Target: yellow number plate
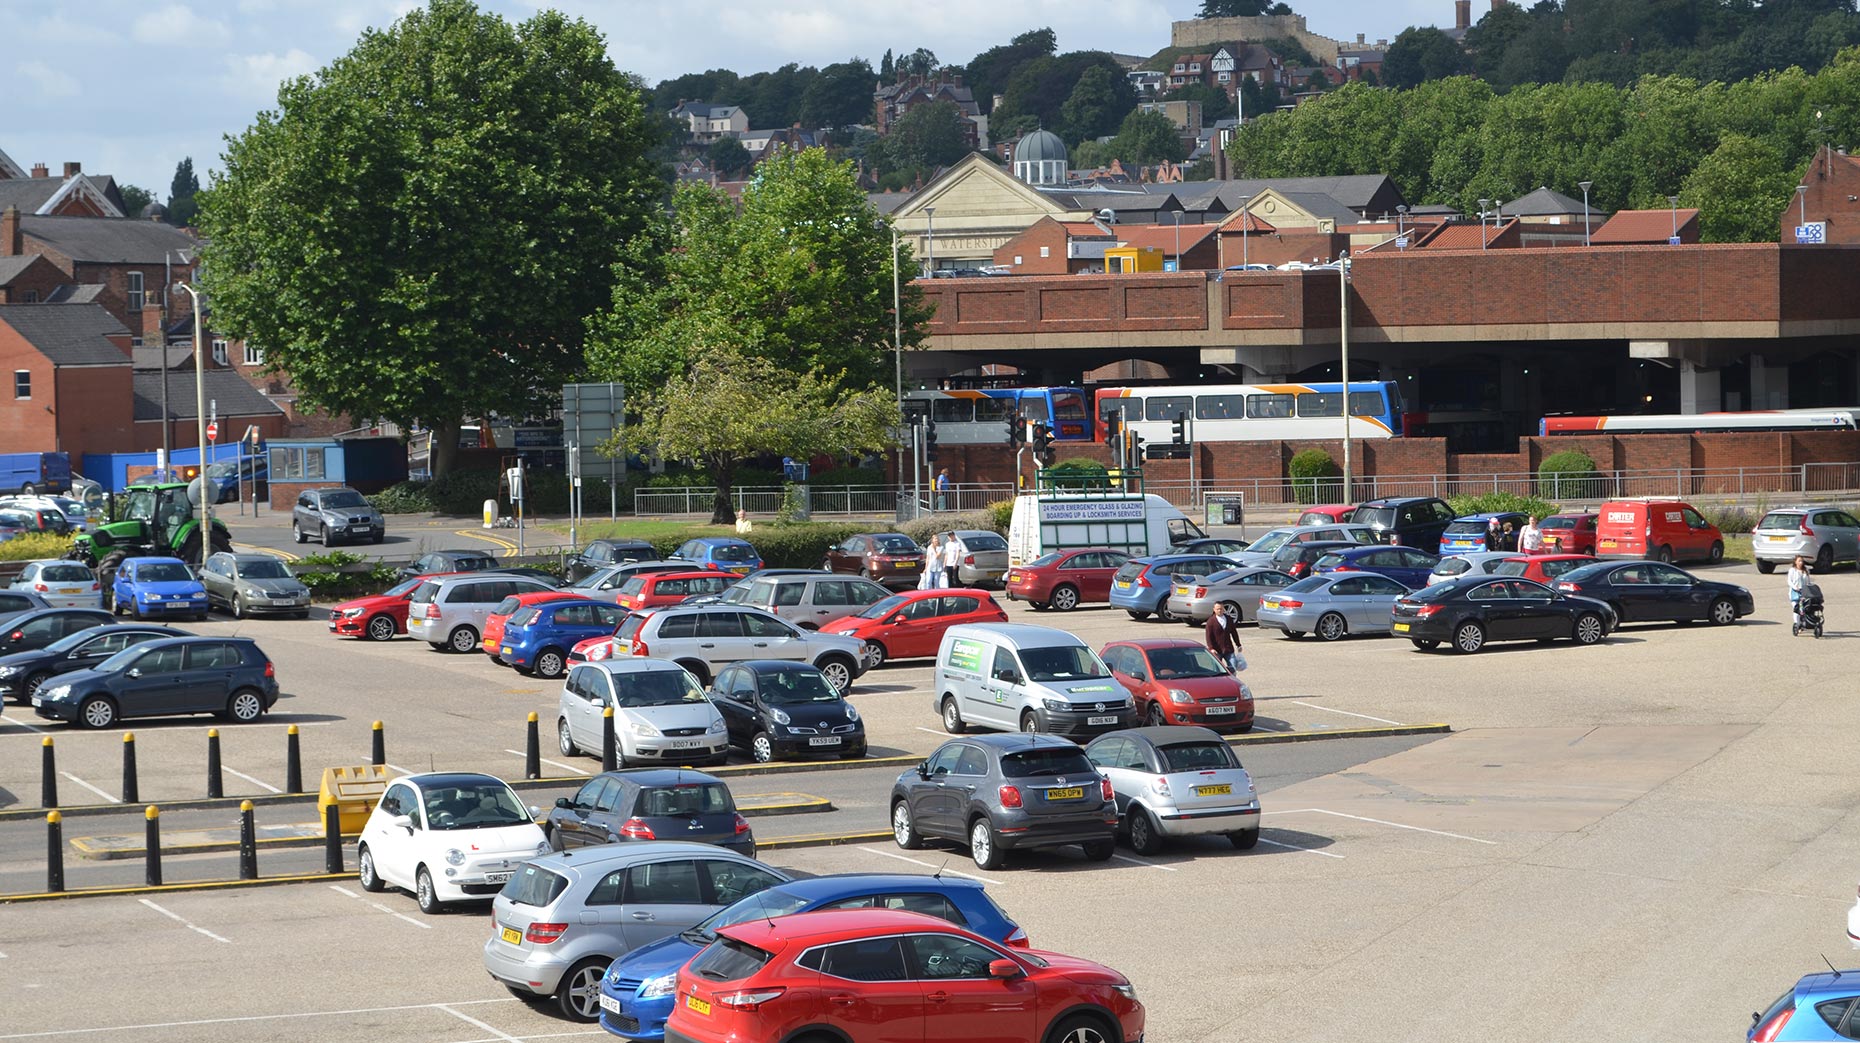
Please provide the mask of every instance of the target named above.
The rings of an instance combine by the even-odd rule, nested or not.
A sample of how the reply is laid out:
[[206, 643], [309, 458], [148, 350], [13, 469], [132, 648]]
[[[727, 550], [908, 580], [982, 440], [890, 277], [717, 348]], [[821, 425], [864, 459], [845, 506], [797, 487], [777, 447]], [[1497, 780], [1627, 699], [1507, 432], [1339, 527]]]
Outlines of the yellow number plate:
[[502, 928], [501, 934], [502, 940], [507, 943], [514, 944], [518, 944], [522, 937], [521, 932], [513, 928]]
[[1055, 788], [1046, 790], [1046, 799], [1050, 800], [1071, 799], [1077, 799], [1083, 797], [1083, 789], [1079, 787], [1069, 787], [1065, 788]]
[[1179, 596], [1189, 596], [1189, 588], [1185, 586], [1178, 586], [1174, 588], [1174, 593]]
[[1392, 629], [1397, 632], [1406, 632], [1410, 630], [1410, 624], [1406, 623], [1394, 623]]
[[701, 1000], [694, 995], [688, 994], [686, 1000], [686, 1006], [693, 1011], [699, 1014], [707, 1016], [711, 1014], [712, 1005], [710, 1002]]
[[1195, 786], [1195, 792], [1199, 796], [1231, 795], [1233, 791], [1231, 784], [1223, 784], [1208, 786]]
[[1116, 586], [1120, 589], [1129, 589], [1131, 585], [1130, 581], [1117, 581]]
[[1605, 548], [1612, 548], [1617, 545], [1617, 541], [1610, 539], [1605, 540], [1601, 540], [1599, 545]]

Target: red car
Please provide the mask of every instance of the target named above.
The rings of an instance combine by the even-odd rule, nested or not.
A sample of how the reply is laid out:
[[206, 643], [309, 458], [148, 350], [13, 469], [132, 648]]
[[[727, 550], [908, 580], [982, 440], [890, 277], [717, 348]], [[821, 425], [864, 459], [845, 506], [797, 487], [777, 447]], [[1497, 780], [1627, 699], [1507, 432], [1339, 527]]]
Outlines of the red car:
[[937, 654], [945, 630], [959, 624], [1007, 622], [1008, 616], [988, 592], [979, 589], [947, 588], [922, 591], [908, 591], [880, 600], [856, 613], [822, 625], [822, 632], [862, 639], [873, 669], [888, 659], [933, 657]]
[[822, 571], [860, 575], [882, 585], [912, 587], [919, 581], [926, 567], [926, 552], [909, 537], [900, 533], [869, 533], [852, 536], [827, 551], [820, 567]]
[[1552, 587], [1563, 574], [1581, 566], [1596, 562], [1597, 558], [1584, 554], [1572, 554], [1553, 553], [1549, 554], [1523, 555], [1505, 559], [1493, 570], [1494, 574], [1528, 578]]
[[1037, 610], [1053, 609], [1069, 611], [1084, 603], [1107, 603], [1113, 576], [1130, 558], [1126, 552], [1099, 547], [1071, 549], [1049, 553], [1027, 564], [1011, 567], [1003, 577], [1004, 588], [1010, 600], [1026, 601]]
[[620, 588], [614, 603], [631, 611], [677, 604], [694, 595], [719, 593], [743, 578], [738, 574], [713, 570], [694, 570], [690, 571], [638, 573], [628, 578]]
[[1224, 668], [1200, 642], [1181, 638], [1149, 638], [1108, 643], [1099, 655], [1119, 683], [1132, 695], [1138, 715], [1149, 725], [1199, 725], [1218, 730], [1248, 732], [1254, 727], [1254, 697], [1248, 688]]
[[1343, 504], [1329, 504], [1307, 507], [1295, 522], [1295, 526], [1324, 525], [1349, 522], [1357, 505]]
[[856, 1040], [860, 1043], [980, 1043], [1099, 1040], [1136, 1043], [1144, 1036], [1145, 1012], [1126, 976], [1102, 964], [1050, 952], [1011, 950], [931, 915], [889, 909], [844, 909], [756, 919], [716, 930], [719, 938], [678, 971], [672, 1013], [666, 1024], [665, 1043], [739, 1043], [793, 1040]]
[[1596, 533], [1597, 513], [1567, 513], [1550, 516], [1539, 522], [1546, 552], [1577, 554], [1594, 554], [1596, 550]]
[[332, 607], [328, 622], [329, 631], [338, 636], [370, 639], [376, 641], [388, 641], [405, 634], [411, 594], [425, 580], [456, 573], [437, 573], [417, 576], [403, 581], [381, 594], [361, 597], [340, 603]]
[[579, 593], [555, 590], [542, 591], [528, 591], [508, 596], [496, 605], [487, 616], [482, 631], [480, 649], [492, 657], [493, 661], [502, 663], [496, 650], [501, 642], [508, 620], [521, 609], [555, 600], [580, 597]]

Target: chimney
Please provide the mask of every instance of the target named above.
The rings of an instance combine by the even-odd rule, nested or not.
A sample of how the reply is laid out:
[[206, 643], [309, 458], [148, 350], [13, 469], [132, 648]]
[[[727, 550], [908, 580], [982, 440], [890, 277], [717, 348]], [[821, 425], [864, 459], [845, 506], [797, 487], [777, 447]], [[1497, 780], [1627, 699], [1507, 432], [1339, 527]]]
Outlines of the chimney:
[[1490, 0], [1491, 11], [1497, 11], [1502, 3], [1506, 2], [1506, 0]]
[[144, 345], [165, 346], [166, 338], [162, 320], [162, 308], [157, 294], [150, 294], [145, 300], [141, 315], [141, 336]]
[[20, 213], [16, 206], [9, 205], [0, 216], [0, 256], [22, 256], [23, 252]]
[[1469, 29], [1471, 24], [1471, 0], [1455, 0], [1455, 28], [1462, 31]]
[[49, 174], [48, 168], [42, 163], [35, 163], [31, 171], [32, 178], [47, 178]]
[[1359, 49], [1365, 46], [1366, 38], [1364, 33], [1358, 33], [1356, 37], [1356, 43]]
[[81, 162], [66, 161], [64, 165], [64, 177], [67, 179], [81, 173]]

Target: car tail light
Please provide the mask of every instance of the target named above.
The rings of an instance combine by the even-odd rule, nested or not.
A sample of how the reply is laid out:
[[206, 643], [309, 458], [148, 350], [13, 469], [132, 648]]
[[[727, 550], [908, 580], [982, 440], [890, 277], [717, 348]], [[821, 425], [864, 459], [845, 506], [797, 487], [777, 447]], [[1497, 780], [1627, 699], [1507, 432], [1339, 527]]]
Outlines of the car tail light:
[[1351, 572], [1358, 571], [1357, 568], [1346, 563], [1334, 566], [1329, 570], [1332, 572]]
[[1207, 596], [1208, 588], [1204, 586], [1195, 586], [1193, 596], [1197, 598], [1201, 598]]
[[1794, 1007], [1786, 1007], [1758, 1028], [1750, 1038], [1753, 1043], [1773, 1043], [1778, 1037], [1781, 1031], [1790, 1019], [1794, 1011]]
[[[1167, 779], [1160, 776], [1151, 780], [1150, 789], [1160, 796], [1167, 797], [1171, 795], [1170, 787]], [[1108, 789], [1109, 784], [1107, 780], [1106, 785]]]
[[1297, 562], [1292, 565], [1287, 573], [1295, 578], [1304, 576], [1308, 569], [1308, 563], [1302, 562]]
[[552, 944], [560, 939], [568, 927], [568, 923], [537, 922], [529, 925], [524, 934], [525, 939], [533, 944], [544, 945]]
[[1006, 808], [1022, 808], [1022, 799], [1020, 791], [1016, 786], [1003, 784], [998, 790], [998, 798], [1002, 806]]
[[1298, 600], [1280, 598], [1274, 602], [1275, 607], [1282, 609], [1295, 609], [1303, 607], [1303, 602]]
[[749, 832], [751, 826], [740, 812], [735, 814], [734, 818], [735, 828], [734, 833], [739, 836]]
[[264, 676], [269, 679], [275, 677], [275, 666], [272, 661], [267, 660], [264, 669]]
[[648, 646], [644, 640], [636, 637], [630, 643], [630, 653], [634, 656], [645, 657], [651, 655]]
[[1030, 940], [1025, 930], [1017, 925], [1004, 940], [1004, 944], [1010, 947], [1022, 949], [1030, 948]]
[[9, 640], [16, 642], [23, 639], [23, 631], [16, 630], [9, 635]]
[[[1800, 534], [1805, 536], [1812, 537], [1815, 535], [1814, 531], [1810, 526], [1805, 517], [1800, 526]], [[42, 586], [37, 589], [44, 589]]]
[[1580, 588], [1576, 583], [1570, 582], [1558, 582], [1556, 586], [1558, 590], [1569, 592], [1579, 592]]
[[1108, 778], [1101, 777], [1101, 796], [1103, 801], [1108, 802], [1115, 802], [1115, 794], [1111, 783]]
[[762, 989], [723, 993], [717, 995], [717, 1002], [734, 1009], [749, 1011], [756, 1010], [760, 1004], [768, 1002], [780, 996], [785, 990], [781, 988]]
[[656, 838], [653, 832], [643, 819], [636, 817], [628, 819], [619, 830], [619, 835], [627, 839], [644, 840], [652, 840]]
[[1147, 588], [1151, 585], [1148, 578], [1148, 571], [1146, 570], [1136, 577], [1133, 582], [1135, 586]]
[[590, 661], [598, 661], [605, 660], [611, 652], [611, 643], [604, 643], [596, 645], [586, 653], [586, 658]]
[[1430, 618], [1439, 612], [1442, 606], [1435, 604], [1427, 604], [1414, 607], [1414, 613], [1417, 618], [1424, 619]]
[[93, 582], [91, 585], [91, 589], [94, 591], [100, 591], [100, 584], [97, 582]]
[[968, 554], [963, 559], [963, 564], [971, 566], [975, 565], [975, 559], [973, 554]]
[[45, 583], [39, 582], [35, 582], [33, 589], [36, 591], [43, 592], [48, 591], [49, 587]]
[[437, 602], [430, 602], [423, 606], [422, 614], [423, 618], [432, 619], [437, 619], [441, 617], [441, 611]]

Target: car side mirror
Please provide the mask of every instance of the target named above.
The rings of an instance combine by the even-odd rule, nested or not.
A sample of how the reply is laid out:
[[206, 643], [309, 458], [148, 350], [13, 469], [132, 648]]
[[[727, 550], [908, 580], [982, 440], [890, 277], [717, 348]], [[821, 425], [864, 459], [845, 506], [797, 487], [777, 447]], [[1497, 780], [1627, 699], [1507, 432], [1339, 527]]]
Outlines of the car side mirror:
[[567, 797], [557, 797], [554, 802], [554, 807], [561, 809], [572, 809], [574, 805], [571, 799]]
[[391, 824], [398, 827], [406, 829], [410, 836], [414, 834], [415, 830], [411, 817], [403, 814], [401, 815], [395, 815], [391, 820]]
[[884, 620], [882, 625], [890, 626], [900, 624], [903, 620], [902, 614], [898, 613], [890, 616]]
[[132, 668], [126, 671], [126, 676], [130, 678], [139, 678], [142, 676], [142, 672], [140, 668]]
[[541, 816], [541, 811], [539, 807], [532, 805], [527, 808], [532, 820], [536, 819]]
[[988, 969], [990, 978], [1006, 980], [1020, 976], [1022, 972], [1020, 967], [1015, 961], [1007, 959], [998, 959], [990, 962]]
[[926, 780], [930, 777], [930, 773], [927, 761], [921, 763], [916, 767], [916, 771], [920, 778]]

